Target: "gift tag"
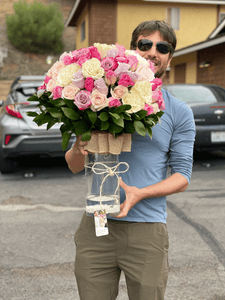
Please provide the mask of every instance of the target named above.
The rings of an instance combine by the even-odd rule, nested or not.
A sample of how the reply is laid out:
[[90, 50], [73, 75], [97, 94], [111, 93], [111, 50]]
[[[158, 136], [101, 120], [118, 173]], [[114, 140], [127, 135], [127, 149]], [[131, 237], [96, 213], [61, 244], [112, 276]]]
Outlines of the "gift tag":
[[105, 210], [98, 210], [100, 211], [95, 211], [94, 215], [95, 225], [96, 236], [98, 237], [101, 236], [108, 235], [109, 232], [108, 229], [107, 219], [106, 212]]

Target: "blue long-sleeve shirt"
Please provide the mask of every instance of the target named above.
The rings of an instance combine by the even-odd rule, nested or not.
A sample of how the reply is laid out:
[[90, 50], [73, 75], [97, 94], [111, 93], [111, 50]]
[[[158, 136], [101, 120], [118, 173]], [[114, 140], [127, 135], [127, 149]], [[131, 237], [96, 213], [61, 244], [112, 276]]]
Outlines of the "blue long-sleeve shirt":
[[[122, 152], [119, 157], [120, 162], [127, 162], [129, 165], [129, 170], [125, 173], [121, 174], [122, 179], [127, 185], [142, 188], [149, 186], [164, 180], [167, 176], [168, 167], [171, 167], [171, 174], [175, 173], [179, 173], [185, 177], [189, 183], [191, 175], [193, 160], [193, 149], [195, 134], [195, 125], [192, 111], [186, 103], [180, 101], [174, 97], [168, 92], [162, 89], [162, 91], [166, 107], [160, 123], [153, 127], [153, 135], [152, 140], [147, 134], [144, 138], [136, 133], [132, 135], [132, 145], [131, 152]], [[121, 219], [122, 221], [143, 222], [159, 222], [166, 223], [166, 197], [156, 197], [142, 200], [131, 209], [126, 217]], [[120, 192], [121, 204], [125, 199], [125, 192], [121, 187]]]

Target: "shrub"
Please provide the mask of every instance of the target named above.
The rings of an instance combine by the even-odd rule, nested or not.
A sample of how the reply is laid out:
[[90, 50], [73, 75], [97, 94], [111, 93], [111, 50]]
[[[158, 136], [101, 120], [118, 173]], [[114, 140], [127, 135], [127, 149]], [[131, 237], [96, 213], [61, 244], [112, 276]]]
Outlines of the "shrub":
[[64, 46], [61, 40], [62, 35], [64, 28], [63, 20], [63, 16], [57, 4], [44, 5], [43, 3], [35, 1], [30, 4], [20, 0], [19, 2], [15, 2], [13, 6], [15, 14], [9, 15], [6, 16], [7, 33], [9, 39], [14, 46], [18, 49], [24, 52], [28, 52], [40, 54], [53, 52], [55, 54], [60, 53]]

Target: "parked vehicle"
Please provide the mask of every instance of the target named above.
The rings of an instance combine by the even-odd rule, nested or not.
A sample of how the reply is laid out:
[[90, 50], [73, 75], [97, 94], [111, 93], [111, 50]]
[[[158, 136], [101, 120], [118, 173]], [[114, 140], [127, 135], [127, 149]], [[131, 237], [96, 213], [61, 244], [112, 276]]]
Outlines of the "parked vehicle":
[[195, 150], [225, 150], [225, 89], [219, 86], [214, 85], [202, 84], [169, 84], [162, 87], [167, 90], [177, 98], [182, 101], [187, 103], [191, 108], [193, 112], [195, 121], [196, 129]]
[[[59, 129], [62, 124], [56, 124], [50, 129], [46, 131], [46, 124], [39, 127], [33, 122], [33, 118], [26, 115], [27, 111], [38, 111], [37, 104], [36, 102], [28, 102], [27, 99], [36, 92], [38, 87], [42, 85], [44, 80], [45, 76], [19, 76], [13, 83], [9, 93], [5, 101], [1, 100], [0, 103], [1, 110], [0, 115], [0, 172], [5, 173], [14, 172], [17, 160], [17, 158], [21, 156], [35, 155], [42, 156], [42, 155], [51, 157], [64, 156], [65, 153], [62, 149], [61, 143], [62, 141], [61, 133]], [[67, 148], [71, 147], [74, 137], [73, 135]]]

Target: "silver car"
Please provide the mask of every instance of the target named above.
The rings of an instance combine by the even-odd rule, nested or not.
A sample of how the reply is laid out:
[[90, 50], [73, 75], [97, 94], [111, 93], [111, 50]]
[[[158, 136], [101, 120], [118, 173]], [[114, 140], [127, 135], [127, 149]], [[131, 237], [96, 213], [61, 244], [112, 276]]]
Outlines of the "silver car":
[[[16, 159], [21, 156], [36, 155], [41, 155], [53, 157], [64, 156], [65, 152], [62, 148], [61, 144], [62, 140], [60, 129], [61, 124], [56, 124], [48, 130], [46, 130], [47, 125], [45, 124], [39, 127], [37, 126], [32, 117], [27, 116], [26, 112], [31, 111], [37, 112], [40, 110], [35, 106], [39, 103], [33, 102], [28, 102], [27, 99], [36, 92], [38, 87], [42, 85], [45, 77], [43, 76], [19, 76], [13, 83], [9, 93], [5, 101], [1, 100], [0, 103], [1, 110], [0, 115], [0, 171], [3, 173], [9, 173], [14, 171], [17, 163]], [[72, 136], [66, 150], [70, 148], [74, 140], [74, 136]]]

